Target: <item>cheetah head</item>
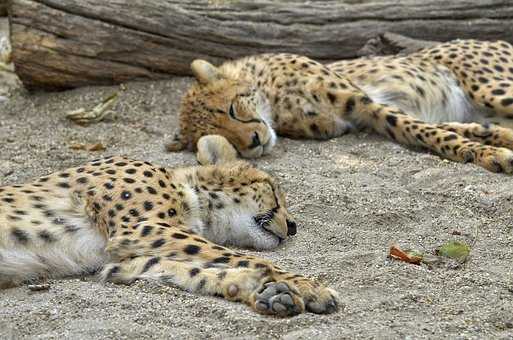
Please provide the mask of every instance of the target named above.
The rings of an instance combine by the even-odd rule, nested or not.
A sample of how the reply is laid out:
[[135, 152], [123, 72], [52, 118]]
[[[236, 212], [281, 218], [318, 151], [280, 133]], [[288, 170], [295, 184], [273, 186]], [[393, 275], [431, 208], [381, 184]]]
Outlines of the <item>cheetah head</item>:
[[289, 237], [296, 234], [297, 228], [295, 221], [288, 210], [285, 195], [275, 179], [267, 173], [255, 168], [245, 161], [239, 161], [234, 163], [212, 166], [196, 167], [197, 174], [192, 177], [191, 187], [197, 188], [195, 192], [201, 204], [195, 203], [189, 205], [198, 209], [195, 215], [202, 216], [203, 223], [191, 223], [193, 230], [210, 240], [219, 244], [263, 250], [275, 248]]
[[196, 60], [190, 65], [197, 80], [188, 91], [182, 101], [180, 116], [180, 131], [175, 138], [167, 147], [169, 151], [177, 151], [187, 148], [194, 150], [200, 137], [213, 134], [225, 137], [235, 148], [242, 157], [249, 158], [259, 157], [270, 152], [276, 142], [276, 134], [271, 126], [270, 105], [266, 97], [250, 83], [225, 74], [218, 68], [203, 60]]

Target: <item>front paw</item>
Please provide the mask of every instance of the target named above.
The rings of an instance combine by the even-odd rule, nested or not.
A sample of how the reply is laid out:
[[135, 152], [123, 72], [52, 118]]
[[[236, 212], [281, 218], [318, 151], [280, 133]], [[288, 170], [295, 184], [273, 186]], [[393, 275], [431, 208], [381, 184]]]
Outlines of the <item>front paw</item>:
[[305, 312], [305, 306], [302, 298], [297, 290], [290, 285], [283, 281], [279, 282], [268, 282], [261, 286], [252, 296], [252, 306], [258, 313], [285, 317], [286, 316], [292, 316]]
[[334, 290], [312, 280], [307, 278], [302, 278], [295, 284], [303, 298], [307, 311], [318, 314], [330, 314], [338, 311], [341, 305], [338, 293]]
[[207, 135], [200, 138], [197, 143], [197, 158], [198, 162], [202, 165], [207, 165], [224, 164], [236, 161], [237, 159], [237, 151], [233, 146], [225, 137], [218, 135]]
[[252, 303], [255, 310], [262, 314], [282, 316], [293, 316], [307, 311], [318, 314], [329, 314], [338, 311], [340, 306], [338, 295], [335, 291], [331, 289], [305, 278], [300, 280], [295, 283], [287, 281], [269, 282], [260, 287], [252, 296]]

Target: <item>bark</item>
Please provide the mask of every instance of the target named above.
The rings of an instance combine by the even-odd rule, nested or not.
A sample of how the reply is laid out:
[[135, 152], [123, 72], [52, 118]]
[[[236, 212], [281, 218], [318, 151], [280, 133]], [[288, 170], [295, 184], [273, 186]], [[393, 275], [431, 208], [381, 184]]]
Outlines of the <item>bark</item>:
[[228, 0], [9, 0], [14, 64], [21, 79], [29, 87], [52, 88], [68, 88], [86, 85], [120, 83], [128, 80], [165, 78], [171, 75], [190, 75], [189, 64], [194, 58], [203, 58], [218, 64], [226, 59], [264, 52], [290, 52], [305, 55], [324, 62], [355, 57], [368, 40], [386, 32], [406, 35], [414, 39], [438, 41], [445, 41], [457, 38], [476, 38], [486, 40], [502, 39], [513, 42], [513, 2], [509, 0], [384, 0], [377, 2], [359, 1]]

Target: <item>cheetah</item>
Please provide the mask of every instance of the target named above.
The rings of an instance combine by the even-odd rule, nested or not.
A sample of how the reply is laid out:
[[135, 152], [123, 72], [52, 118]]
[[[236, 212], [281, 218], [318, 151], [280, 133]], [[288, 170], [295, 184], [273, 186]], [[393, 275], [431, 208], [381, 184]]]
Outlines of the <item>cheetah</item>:
[[[261, 250], [274, 248], [296, 232], [297, 227], [287, 208], [284, 194], [273, 177], [242, 160], [219, 164], [219, 152], [209, 158], [218, 158], [218, 164], [174, 169], [155, 166], [148, 162], [117, 156], [94, 160], [84, 165], [56, 172], [25, 184], [0, 187], [0, 288], [7, 288], [35, 280], [85, 275], [97, 272], [101, 280], [117, 283], [129, 284], [138, 279], [153, 280], [160, 284], [176, 286], [190, 292], [221, 297], [233, 301], [245, 303], [258, 313], [279, 316], [291, 316], [307, 311], [315, 313], [332, 313], [339, 309], [339, 298], [335, 291], [314, 280], [284, 270], [265, 259], [247, 255], [225, 247], [231, 245]], [[217, 144], [204, 139], [200, 152], [204, 160]]]
[[494, 172], [513, 173], [513, 130], [499, 124], [513, 117], [513, 46], [503, 41], [490, 42], [473, 40], [455, 40], [403, 56], [367, 57], [324, 65], [307, 57], [284, 53], [256, 55], [225, 63], [217, 67], [203, 60], [194, 60], [190, 66], [197, 80], [183, 97], [179, 119], [179, 131], [167, 146], [168, 151], [193, 149], [201, 136], [218, 135], [226, 138], [243, 158], [255, 158], [269, 153], [276, 143], [276, 134], [292, 138], [331, 139], [362, 128], [370, 128], [400, 144], [426, 149], [452, 161], [472, 163]]

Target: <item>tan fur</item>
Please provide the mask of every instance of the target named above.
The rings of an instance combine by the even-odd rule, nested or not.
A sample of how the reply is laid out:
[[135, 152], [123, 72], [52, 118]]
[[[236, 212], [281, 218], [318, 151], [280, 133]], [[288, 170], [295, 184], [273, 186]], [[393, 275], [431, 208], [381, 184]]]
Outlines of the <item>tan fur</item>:
[[512, 135], [510, 130], [486, 123], [497, 118], [513, 118], [513, 47], [504, 41], [484, 42], [472, 40], [457, 40], [417, 52], [408, 56], [365, 58], [323, 65], [306, 57], [288, 54], [268, 54], [249, 57], [226, 63], [216, 69], [213, 65], [206, 67], [217, 76], [193, 85], [183, 99], [180, 116], [180, 130], [174, 142], [170, 144], [169, 150], [174, 151], [194, 147], [201, 136], [213, 134], [224, 136], [243, 157], [257, 157], [269, 152], [274, 142], [262, 147], [275, 130], [280, 135], [296, 138], [329, 139], [363, 127], [368, 127], [402, 144], [423, 147], [449, 159], [460, 162], [472, 162], [491, 171], [513, 173]]
[[[338, 310], [337, 293], [310, 279], [283, 270], [266, 260], [231, 250], [223, 246], [228, 244], [259, 249], [273, 249], [296, 231], [296, 226], [286, 207], [285, 196], [274, 179], [246, 162], [233, 162], [225, 164], [173, 169], [157, 167], [149, 163], [121, 157], [109, 157], [42, 177], [26, 184], [0, 187], [0, 288], [8, 288], [30, 280], [89, 274], [98, 271], [103, 280], [127, 284], [141, 278], [155, 280], [166, 285], [175, 285], [191, 292], [220, 296], [229, 300], [246, 303], [259, 313], [287, 316], [309, 311], [317, 313], [330, 313]], [[215, 158], [208, 152], [224, 153], [213, 146], [198, 151], [208, 160]], [[217, 158], [228, 162], [234, 157]]]

